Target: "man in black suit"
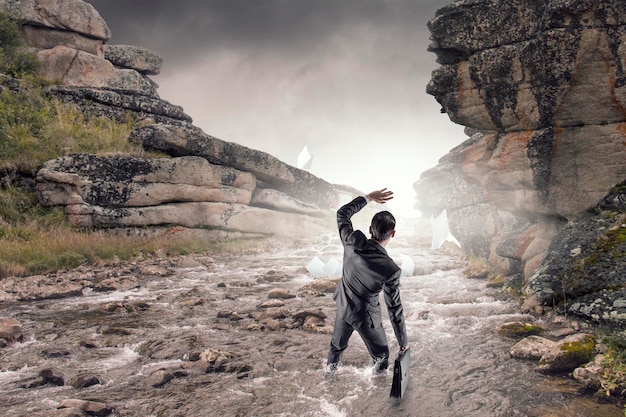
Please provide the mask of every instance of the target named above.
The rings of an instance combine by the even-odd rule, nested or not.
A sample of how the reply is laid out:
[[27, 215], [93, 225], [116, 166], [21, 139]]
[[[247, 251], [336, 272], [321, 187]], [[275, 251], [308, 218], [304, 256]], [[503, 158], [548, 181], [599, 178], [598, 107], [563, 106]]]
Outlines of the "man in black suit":
[[383, 204], [393, 198], [393, 193], [385, 188], [356, 198], [338, 210], [337, 219], [340, 237], [344, 248], [342, 277], [333, 297], [337, 305], [337, 311], [327, 364], [327, 372], [334, 372], [353, 332], [356, 330], [363, 340], [373, 360], [375, 371], [385, 370], [388, 366], [389, 350], [386, 336], [382, 323], [381, 308], [379, 302], [379, 294], [383, 289], [390, 320], [401, 352], [408, 348], [406, 329], [399, 289], [401, 270], [387, 254], [385, 246], [395, 234], [395, 218], [387, 211], [378, 212], [372, 219], [369, 231], [371, 235], [370, 240], [359, 230], [353, 230], [351, 217], [372, 201]]

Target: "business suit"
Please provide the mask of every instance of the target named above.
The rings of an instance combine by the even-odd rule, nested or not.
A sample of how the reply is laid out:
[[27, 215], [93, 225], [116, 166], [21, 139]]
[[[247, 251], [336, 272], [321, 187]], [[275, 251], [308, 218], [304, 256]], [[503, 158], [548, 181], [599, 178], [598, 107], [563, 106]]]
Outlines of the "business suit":
[[373, 359], [380, 369], [385, 369], [388, 364], [389, 351], [385, 332], [382, 326], [382, 317], [378, 294], [383, 291], [393, 329], [398, 342], [401, 347], [407, 346], [407, 335], [399, 289], [401, 270], [388, 255], [385, 248], [374, 240], [368, 238], [359, 230], [353, 230], [351, 217], [367, 205], [367, 198], [358, 197], [339, 209], [337, 215], [339, 233], [344, 249], [342, 277], [333, 296], [337, 306], [337, 313], [327, 362], [329, 366], [336, 366], [348, 345], [348, 341], [354, 330], [359, 333]]

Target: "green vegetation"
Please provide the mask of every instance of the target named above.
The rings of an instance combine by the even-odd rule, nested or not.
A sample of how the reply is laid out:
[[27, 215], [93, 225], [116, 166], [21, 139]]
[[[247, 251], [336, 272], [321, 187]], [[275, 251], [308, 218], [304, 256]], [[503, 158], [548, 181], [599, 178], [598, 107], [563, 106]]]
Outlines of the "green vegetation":
[[157, 253], [171, 256], [202, 252], [208, 250], [236, 250], [241, 247], [237, 242], [222, 244], [182, 238], [174, 234], [155, 238], [118, 236], [102, 231], [79, 231], [70, 226], [62, 209], [41, 207], [32, 185], [32, 177], [45, 161], [73, 153], [145, 155], [141, 148], [128, 142], [127, 137], [137, 125], [131, 117], [123, 124], [104, 117], [87, 117], [76, 107], [48, 97], [43, 92], [44, 82], [35, 75], [38, 65], [35, 56], [20, 52], [18, 24], [0, 13], [0, 279], [9, 276], [26, 276], [73, 268], [83, 264], [100, 265], [152, 255]]
[[35, 74], [40, 64], [34, 55], [24, 52], [20, 49], [21, 43], [19, 33], [19, 23], [13, 20], [5, 13], [0, 13], [0, 73], [6, 74], [16, 78], [21, 78], [26, 76]]
[[[126, 123], [119, 123], [104, 117], [87, 117], [75, 108], [45, 96], [34, 82], [21, 80], [19, 89], [4, 87], [0, 93], [0, 197], [0, 279], [9, 276], [25, 276], [73, 268], [83, 264], [99, 265], [162, 253], [171, 256], [203, 252], [209, 250], [226, 250], [213, 242], [206, 242], [170, 235], [158, 237], [131, 237], [117, 236], [101, 231], [79, 231], [68, 225], [62, 209], [41, 207], [38, 203], [38, 197], [32, 188], [10, 178], [31, 178], [41, 164], [48, 160], [72, 153], [144, 155], [144, 151], [128, 142], [127, 138], [137, 124], [130, 117]], [[236, 244], [227, 250], [237, 249]]]
[[[596, 394], [601, 397], [618, 397], [623, 396], [626, 389], [626, 341], [623, 334], [619, 336], [615, 334], [605, 337], [604, 342], [607, 346], [602, 363], [602, 372], [600, 376], [600, 381], [601, 387]], [[626, 408], [624, 413], [626, 416]]]

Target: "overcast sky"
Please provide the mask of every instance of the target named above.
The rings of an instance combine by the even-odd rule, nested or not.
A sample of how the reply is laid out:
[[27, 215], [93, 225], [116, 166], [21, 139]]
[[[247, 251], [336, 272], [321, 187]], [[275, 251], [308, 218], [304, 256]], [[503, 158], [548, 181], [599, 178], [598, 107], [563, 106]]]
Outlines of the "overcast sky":
[[152, 49], [164, 59], [161, 74], [151, 77], [158, 85], [161, 98], [181, 106], [207, 134], [267, 152], [292, 165], [297, 165], [297, 156], [306, 144], [313, 157], [312, 173], [332, 183], [349, 185], [366, 192], [385, 187], [394, 190], [396, 197], [389, 208], [406, 215], [413, 214], [414, 191], [412, 185], [423, 171], [436, 165], [438, 159], [466, 138], [462, 127], [452, 123], [433, 97], [424, 93], [432, 70], [437, 67], [434, 54], [427, 52], [429, 33], [426, 24], [438, 8], [453, 0], [90, 0], [112, 30], [111, 44], [130, 44]]

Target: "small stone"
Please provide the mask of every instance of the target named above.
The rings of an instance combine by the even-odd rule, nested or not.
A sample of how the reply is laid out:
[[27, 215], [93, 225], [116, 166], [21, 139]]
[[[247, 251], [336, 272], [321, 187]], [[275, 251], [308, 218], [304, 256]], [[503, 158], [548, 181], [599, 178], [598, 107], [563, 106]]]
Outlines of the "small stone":
[[281, 288], [276, 288], [278, 289], [273, 289], [269, 291], [268, 296], [268, 298], [273, 299], [289, 299], [294, 298], [297, 296], [293, 294], [289, 291], [289, 290]]

